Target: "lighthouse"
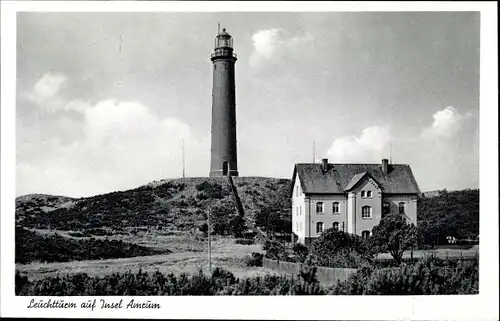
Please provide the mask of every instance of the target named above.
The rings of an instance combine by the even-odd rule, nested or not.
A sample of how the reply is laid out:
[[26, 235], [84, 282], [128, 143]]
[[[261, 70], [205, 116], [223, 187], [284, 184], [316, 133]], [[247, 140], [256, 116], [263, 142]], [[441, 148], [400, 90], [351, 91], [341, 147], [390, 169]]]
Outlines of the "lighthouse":
[[236, 123], [235, 82], [235, 64], [237, 57], [233, 50], [233, 39], [226, 31], [226, 29], [222, 29], [215, 38], [214, 45], [214, 51], [211, 55], [211, 60], [213, 64], [212, 112], [211, 137], [211, 152], [210, 177], [221, 176], [238, 176], [237, 157]]

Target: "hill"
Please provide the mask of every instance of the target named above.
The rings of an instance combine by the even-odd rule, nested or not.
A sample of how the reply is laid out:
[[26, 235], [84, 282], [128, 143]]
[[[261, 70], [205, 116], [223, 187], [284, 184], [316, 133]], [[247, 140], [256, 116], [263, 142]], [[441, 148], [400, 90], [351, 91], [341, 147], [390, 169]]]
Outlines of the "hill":
[[422, 239], [425, 244], [446, 244], [446, 236], [452, 236], [458, 239], [475, 239], [479, 234], [479, 190], [473, 190], [468, 189], [459, 191], [439, 191], [438, 196], [429, 197], [423, 196], [418, 199], [418, 224]]
[[[200, 229], [205, 221], [208, 208], [212, 208], [214, 219], [235, 216], [237, 212], [236, 207], [227, 178], [187, 178], [157, 181], [134, 189], [115, 192], [83, 198], [74, 198], [36, 194], [16, 198], [16, 225], [28, 228], [70, 231], [78, 231], [85, 234], [104, 235], [122, 233], [127, 234], [142, 230], [162, 230], [191, 231]], [[280, 204], [288, 212], [291, 206], [288, 194], [291, 182], [286, 179], [251, 177], [235, 177], [234, 181], [248, 220], [254, 221], [256, 214], [271, 204]]]
[[[203, 229], [207, 216], [208, 209], [212, 208], [212, 221], [217, 234], [228, 234], [238, 224], [236, 207], [227, 178], [187, 178], [157, 181], [134, 189], [110, 193], [84, 198], [74, 198], [36, 194], [16, 198], [16, 225], [28, 228], [69, 231], [74, 231], [83, 236], [97, 235], [136, 234], [141, 231], [166, 231], [197, 232]], [[424, 244], [444, 244], [447, 236], [453, 236], [459, 239], [474, 238], [479, 235], [479, 190], [444, 191], [433, 192], [431, 198], [421, 194], [418, 201], [418, 224]], [[291, 232], [291, 207], [289, 193], [292, 181], [285, 179], [250, 177], [235, 177], [234, 181], [245, 212], [245, 219], [269, 230]]]
[[15, 262], [24, 264], [37, 261], [42, 262], [65, 262], [77, 260], [93, 260], [115, 258], [122, 258], [171, 253], [166, 249], [150, 248], [131, 243], [124, 242], [120, 240], [97, 239], [93, 238], [76, 239], [68, 237], [64, 237], [57, 234], [49, 235], [44, 235], [21, 228], [16, 228], [15, 237]]

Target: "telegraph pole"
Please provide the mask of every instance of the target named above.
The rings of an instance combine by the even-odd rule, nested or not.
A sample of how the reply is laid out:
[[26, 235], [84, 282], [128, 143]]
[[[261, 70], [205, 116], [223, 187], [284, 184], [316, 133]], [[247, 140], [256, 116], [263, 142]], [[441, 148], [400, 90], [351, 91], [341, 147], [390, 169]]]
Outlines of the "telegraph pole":
[[184, 143], [184, 139], [182, 139], [182, 177], [185, 178], [185, 156]]
[[313, 163], [315, 163], [315, 140], [313, 140]]
[[209, 268], [209, 272], [211, 272], [211, 231], [210, 216], [211, 210], [209, 207], [208, 212], [208, 218], [207, 216], [208, 222], [208, 254]]

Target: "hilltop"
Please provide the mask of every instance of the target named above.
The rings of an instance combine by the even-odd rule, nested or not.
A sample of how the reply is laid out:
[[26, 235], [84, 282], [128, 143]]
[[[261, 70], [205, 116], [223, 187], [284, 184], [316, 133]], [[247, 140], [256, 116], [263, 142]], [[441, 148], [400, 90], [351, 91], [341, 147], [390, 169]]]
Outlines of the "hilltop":
[[[81, 198], [35, 194], [18, 197], [16, 201], [16, 225], [26, 228], [71, 231], [90, 232], [95, 235], [105, 235], [155, 229], [160, 230], [191, 231], [199, 229], [205, 221], [208, 208], [221, 211], [230, 216], [237, 213], [236, 207], [227, 178], [186, 178], [155, 181], [134, 189]], [[287, 179], [252, 177], [233, 177], [245, 212], [246, 220], [254, 221], [256, 214], [270, 204], [281, 203], [286, 210], [290, 208], [289, 192], [291, 181]]]

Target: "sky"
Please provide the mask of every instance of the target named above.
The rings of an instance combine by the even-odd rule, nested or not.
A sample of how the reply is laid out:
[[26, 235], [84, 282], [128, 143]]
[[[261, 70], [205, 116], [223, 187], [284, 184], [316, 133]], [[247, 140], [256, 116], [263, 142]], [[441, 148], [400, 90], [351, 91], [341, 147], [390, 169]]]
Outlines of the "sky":
[[327, 158], [332, 163], [380, 163], [382, 158], [391, 158], [393, 163], [410, 164], [421, 190], [479, 188], [479, 12], [370, 12], [264, 13], [239, 12], [235, 13], [19, 13], [17, 19], [16, 194], [42, 193], [80, 197], [134, 188], [155, 180], [180, 177], [182, 173], [182, 144], [184, 140], [187, 177], [209, 176], [212, 68], [210, 58], [218, 21], [233, 37], [236, 54], [236, 101], [239, 176], [292, 177], [294, 164]]

